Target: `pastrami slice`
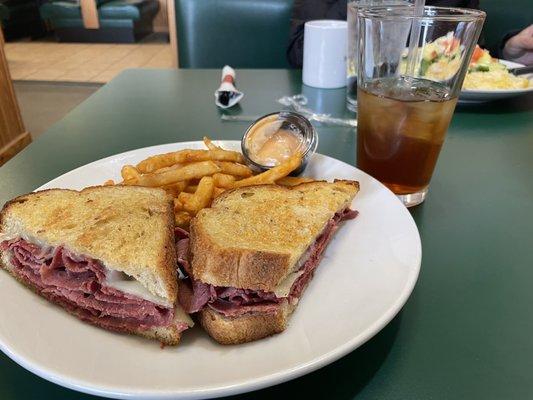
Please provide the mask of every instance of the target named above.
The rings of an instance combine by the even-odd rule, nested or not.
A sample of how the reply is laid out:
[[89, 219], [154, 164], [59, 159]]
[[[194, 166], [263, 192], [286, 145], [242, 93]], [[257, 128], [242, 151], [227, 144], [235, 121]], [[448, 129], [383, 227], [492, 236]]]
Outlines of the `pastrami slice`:
[[8, 254], [9, 260], [13, 267], [13, 273], [21, 280], [49, 300], [60, 305], [83, 320], [104, 328], [121, 332], [128, 332], [172, 325], [180, 332], [188, 328], [187, 322], [175, 321], [175, 311], [172, 305], [159, 304], [119, 290], [107, 284], [106, 279], [107, 269], [98, 260], [72, 253], [63, 247], [42, 247], [21, 238], [14, 238], [0, 243], [0, 249]]
[[228, 287], [219, 287], [191, 279], [190, 268], [187, 256], [189, 240], [188, 235], [182, 234], [177, 242], [178, 256], [178, 262], [189, 276], [185, 279], [180, 280], [179, 284], [178, 301], [187, 313], [195, 313], [207, 306], [227, 317], [233, 317], [248, 313], [259, 312], [275, 312], [280, 304], [288, 301], [293, 303], [298, 301], [313, 275], [319, 264], [324, 251], [335, 232], [339, 227], [342, 221], [354, 218], [358, 215], [357, 211], [347, 208], [338, 212], [331, 218], [315, 241], [304, 254], [298, 270], [293, 272], [298, 275], [290, 287], [286, 296], [279, 296], [274, 292], [268, 292], [257, 290]]

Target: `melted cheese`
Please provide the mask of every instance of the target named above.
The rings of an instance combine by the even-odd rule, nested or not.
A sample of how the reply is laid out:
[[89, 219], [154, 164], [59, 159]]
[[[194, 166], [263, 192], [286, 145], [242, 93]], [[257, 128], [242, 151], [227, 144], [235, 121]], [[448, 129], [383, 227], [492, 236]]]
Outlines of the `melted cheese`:
[[135, 279], [122, 272], [106, 268], [106, 272], [105, 285], [128, 294], [134, 295], [148, 301], [168, 307], [172, 306], [167, 300], [159, 296], [152, 294], [148, 289]]
[[283, 280], [273, 291], [278, 298], [287, 297], [290, 293], [291, 289], [293, 285], [299, 277], [303, 274], [304, 270], [300, 270], [295, 272], [290, 273], [288, 277]]
[[21, 238], [26, 241], [34, 244], [42, 248], [52, 247], [47, 243], [32, 236], [27, 234], [22, 234], [11, 232], [3, 232], [5, 233], [0, 233], [0, 242], [15, 239], [20, 237]]
[[293, 285], [296, 281], [304, 272], [302, 268], [305, 263], [309, 258], [314, 250], [315, 246], [314, 242], [303, 254], [295, 265], [293, 270], [273, 291], [277, 297], [288, 297], [290, 293], [291, 289]]
[[181, 307], [181, 306], [177, 304], [174, 311], [175, 311], [173, 322], [176, 323], [186, 323], [189, 327], [190, 328], [194, 326], [194, 323], [188, 314], [187, 315]]

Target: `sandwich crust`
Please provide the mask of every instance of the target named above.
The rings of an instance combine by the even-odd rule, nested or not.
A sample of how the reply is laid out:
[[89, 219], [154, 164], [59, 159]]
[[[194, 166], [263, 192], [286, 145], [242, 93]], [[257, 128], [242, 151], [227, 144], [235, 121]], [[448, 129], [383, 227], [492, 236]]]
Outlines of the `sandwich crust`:
[[201, 210], [191, 222], [190, 231], [190, 257], [193, 274], [195, 279], [214, 285], [258, 290], [271, 291], [291, 273], [296, 263], [334, 215], [350, 205], [359, 188], [358, 181], [339, 180], [331, 183], [321, 181], [305, 183], [292, 187], [284, 187], [276, 185], [263, 185], [247, 187], [226, 191], [214, 200], [211, 208]]
[[177, 296], [176, 260], [174, 240], [174, 223], [172, 199], [161, 189], [127, 186], [96, 186], [79, 191], [60, 189], [43, 190], [18, 197], [5, 204], [0, 214], [0, 240], [15, 237], [23, 237], [36, 242], [43, 246], [63, 246], [76, 254], [84, 255], [102, 261], [107, 268], [123, 272], [136, 279], [148, 289], [151, 293], [164, 299], [170, 304], [174, 304]]
[[296, 306], [285, 301], [279, 305], [276, 311], [265, 313], [253, 313], [231, 318], [226, 317], [219, 313], [207, 307], [198, 313], [198, 318], [201, 325], [214, 340], [221, 344], [229, 345], [232, 344], [240, 344], [264, 338], [281, 332], [286, 329], [289, 318]]
[[[212, 338], [219, 343], [227, 345], [234, 344], [240, 344], [257, 340], [282, 332], [287, 328], [289, 319], [298, 304], [299, 299], [291, 303], [287, 299], [278, 305], [274, 312], [254, 313], [248, 313], [234, 317], [226, 317], [222, 314], [208, 307], [206, 307], [198, 313], [198, 319], [201, 325]], [[305, 291], [310, 281], [304, 286], [302, 293]]]

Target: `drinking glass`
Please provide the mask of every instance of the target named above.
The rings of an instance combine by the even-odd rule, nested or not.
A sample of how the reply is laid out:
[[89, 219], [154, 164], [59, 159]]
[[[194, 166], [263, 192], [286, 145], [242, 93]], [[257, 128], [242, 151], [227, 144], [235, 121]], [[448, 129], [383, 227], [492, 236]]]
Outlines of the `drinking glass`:
[[357, 166], [383, 183], [397, 195], [407, 207], [419, 204], [425, 200], [432, 174], [446, 134], [468, 66], [485, 18], [485, 12], [458, 8], [426, 7], [416, 16], [412, 7], [383, 7], [360, 10], [358, 14], [360, 45], [358, 73], [358, 91]]
[[410, 5], [411, 0], [353, 0], [348, 2], [347, 7], [347, 20], [348, 26], [347, 47], [346, 58], [347, 80], [346, 104], [348, 109], [355, 112], [357, 107], [356, 97], [357, 91], [357, 66], [358, 44], [358, 26], [357, 13], [359, 9], [365, 8], [389, 6], [405, 6]]

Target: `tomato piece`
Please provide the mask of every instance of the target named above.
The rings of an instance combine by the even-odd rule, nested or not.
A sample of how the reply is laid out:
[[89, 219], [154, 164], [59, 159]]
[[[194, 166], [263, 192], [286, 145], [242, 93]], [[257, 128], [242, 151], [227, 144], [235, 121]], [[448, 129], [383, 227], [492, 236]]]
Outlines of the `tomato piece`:
[[479, 46], [480, 45], [476, 45], [476, 46], [471, 59], [471, 64], [474, 64], [483, 56], [484, 52]]

